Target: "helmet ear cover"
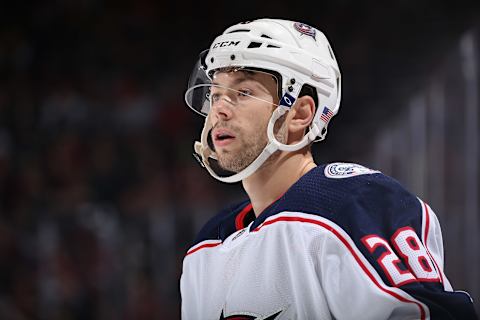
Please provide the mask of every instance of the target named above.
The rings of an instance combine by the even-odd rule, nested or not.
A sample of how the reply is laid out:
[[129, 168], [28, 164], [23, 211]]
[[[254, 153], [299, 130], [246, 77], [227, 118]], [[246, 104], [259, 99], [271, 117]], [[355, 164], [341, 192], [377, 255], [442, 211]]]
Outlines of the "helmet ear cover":
[[315, 103], [315, 106], [317, 109], [318, 105], [318, 97], [317, 90], [312, 86], [308, 84], [304, 84], [301, 89], [298, 97], [308, 96], [312, 97]]

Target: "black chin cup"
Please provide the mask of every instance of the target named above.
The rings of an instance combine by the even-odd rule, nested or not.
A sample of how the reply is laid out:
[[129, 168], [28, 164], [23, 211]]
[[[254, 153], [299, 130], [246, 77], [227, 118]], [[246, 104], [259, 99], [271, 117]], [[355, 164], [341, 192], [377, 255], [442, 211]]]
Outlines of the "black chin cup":
[[[223, 177], [227, 177], [231, 176], [235, 174], [236, 173], [225, 169], [221, 167], [217, 160], [213, 159], [214, 158], [209, 158], [208, 161], [210, 167], [218, 176]], [[213, 141], [212, 134], [212, 130], [214, 129], [210, 129], [207, 136], [207, 143], [209, 148], [214, 152], [215, 152], [215, 147]], [[204, 166], [203, 162], [201, 160], [198, 155], [194, 154], [195, 158], [200, 162], [202, 166]]]
[[215, 152], [215, 147], [213, 142], [212, 133], [213, 128], [209, 130], [207, 137], [207, 143], [210, 149], [214, 152]]

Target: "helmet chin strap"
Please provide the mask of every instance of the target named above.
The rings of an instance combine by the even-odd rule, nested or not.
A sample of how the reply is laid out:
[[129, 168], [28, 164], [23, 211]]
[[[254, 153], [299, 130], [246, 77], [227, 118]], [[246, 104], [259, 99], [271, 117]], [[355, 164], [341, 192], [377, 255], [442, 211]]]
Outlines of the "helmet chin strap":
[[210, 167], [209, 159], [219, 160], [218, 158], [213, 150], [208, 146], [208, 135], [211, 129], [210, 118], [210, 114], [206, 117], [204, 126], [201, 135], [201, 142], [196, 141], [194, 145], [195, 152], [201, 156], [201, 160], [204, 166], [210, 174], [217, 180], [227, 183], [232, 183], [241, 181], [253, 174], [272, 154], [278, 150], [291, 152], [292, 151], [296, 151], [304, 147], [316, 139], [320, 131], [317, 125], [312, 125], [307, 134], [305, 134], [301, 141], [292, 145], [287, 145], [282, 143], [277, 140], [274, 134], [274, 126], [277, 120], [291, 109], [289, 107], [280, 105], [275, 110], [270, 118], [267, 129], [267, 133], [269, 142], [255, 160], [245, 168], [239, 172], [233, 175], [225, 177], [220, 176]]

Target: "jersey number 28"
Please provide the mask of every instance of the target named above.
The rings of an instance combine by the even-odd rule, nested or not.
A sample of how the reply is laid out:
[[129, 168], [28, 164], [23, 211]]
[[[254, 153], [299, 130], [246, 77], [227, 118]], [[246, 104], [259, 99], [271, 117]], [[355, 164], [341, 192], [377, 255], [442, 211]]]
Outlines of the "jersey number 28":
[[[395, 247], [395, 252], [388, 242], [377, 235], [367, 235], [361, 239], [363, 243], [371, 253], [380, 248], [383, 248], [383, 252], [377, 260], [390, 282], [396, 286], [401, 286], [408, 283], [416, 281], [426, 282], [440, 282], [440, 278], [433, 262], [424, 246], [414, 230], [410, 227], [404, 227], [397, 230], [391, 238], [391, 244]], [[402, 257], [400, 259], [397, 253]]]

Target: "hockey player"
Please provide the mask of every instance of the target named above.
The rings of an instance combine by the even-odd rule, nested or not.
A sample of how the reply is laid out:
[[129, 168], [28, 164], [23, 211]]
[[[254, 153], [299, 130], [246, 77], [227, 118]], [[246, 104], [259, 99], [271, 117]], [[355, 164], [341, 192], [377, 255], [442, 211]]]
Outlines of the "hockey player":
[[186, 320], [215, 319], [476, 319], [471, 299], [465, 292], [454, 291], [443, 271], [443, 245], [439, 223], [432, 209], [425, 203], [404, 189], [399, 183], [377, 171], [355, 164], [347, 163], [315, 164], [310, 151], [312, 142], [324, 139], [329, 121], [339, 110], [341, 91], [340, 72], [332, 50], [323, 32], [302, 23], [272, 19], [261, 19], [234, 25], [214, 40], [209, 50], [202, 53], [191, 77], [185, 100], [192, 109], [206, 117], [200, 141], [195, 144], [195, 150], [201, 163], [214, 178], [228, 183], [241, 181], [249, 199], [218, 214], [205, 225], [185, 257], [181, 282], [182, 318]]

